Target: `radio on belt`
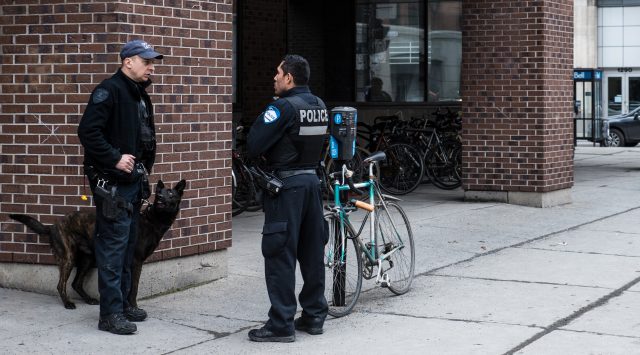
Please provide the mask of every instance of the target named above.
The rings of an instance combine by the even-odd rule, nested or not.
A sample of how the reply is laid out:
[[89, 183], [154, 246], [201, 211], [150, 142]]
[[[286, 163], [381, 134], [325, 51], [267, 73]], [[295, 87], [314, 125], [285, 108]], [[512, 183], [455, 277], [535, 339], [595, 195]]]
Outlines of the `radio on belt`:
[[352, 107], [336, 107], [331, 110], [329, 126], [330, 130], [330, 151], [332, 159], [343, 160], [351, 160], [355, 154], [355, 148], [357, 129], [357, 110]]

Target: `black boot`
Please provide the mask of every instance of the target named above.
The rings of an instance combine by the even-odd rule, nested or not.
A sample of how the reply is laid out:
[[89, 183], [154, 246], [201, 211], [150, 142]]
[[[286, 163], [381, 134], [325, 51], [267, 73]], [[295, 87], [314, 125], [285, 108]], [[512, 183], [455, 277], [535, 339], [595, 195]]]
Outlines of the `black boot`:
[[308, 334], [315, 335], [323, 334], [323, 321], [315, 321], [304, 317], [300, 317], [294, 320], [294, 325], [296, 330], [307, 332]]
[[136, 325], [130, 322], [125, 318], [123, 314], [116, 313], [105, 317], [101, 317], [99, 321], [98, 328], [101, 330], [110, 332], [115, 334], [124, 335], [131, 334], [137, 331]]
[[266, 326], [259, 329], [252, 330], [248, 333], [250, 340], [258, 342], [295, 342], [295, 334], [289, 335], [278, 335], [269, 330]]
[[132, 322], [139, 322], [144, 321], [147, 317], [147, 312], [142, 309], [135, 307], [131, 306], [124, 309], [124, 315], [127, 319], [128, 320]]

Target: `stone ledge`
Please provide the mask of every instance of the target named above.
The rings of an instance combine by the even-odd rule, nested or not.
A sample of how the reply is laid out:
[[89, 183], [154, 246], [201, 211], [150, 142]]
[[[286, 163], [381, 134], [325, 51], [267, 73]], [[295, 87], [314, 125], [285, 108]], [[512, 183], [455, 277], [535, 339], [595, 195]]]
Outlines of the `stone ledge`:
[[[138, 299], [174, 291], [204, 283], [228, 276], [228, 253], [226, 249], [205, 254], [195, 255], [145, 264], [143, 268], [139, 288]], [[13, 263], [0, 263], [0, 287], [10, 288], [39, 293], [59, 296], [56, 288], [59, 278], [58, 266], [48, 265]], [[97, 272], [94, 268], [85, 279], [85, 289], [90, 296], [98, 299]], [[75, 275], [75, 268], [67, 283], [67, 293], [72, 299], [80, 300], [80, 298], [72, 288], [71, 284]]]
[[497, 202], [541, 208], [550, 207], [572, 203], [571, 193], [571, 189], [563, 189], [554, 191], [542, 193], [530, 192], [491, 191], [465, 191], [464, 199], [468, 202]]

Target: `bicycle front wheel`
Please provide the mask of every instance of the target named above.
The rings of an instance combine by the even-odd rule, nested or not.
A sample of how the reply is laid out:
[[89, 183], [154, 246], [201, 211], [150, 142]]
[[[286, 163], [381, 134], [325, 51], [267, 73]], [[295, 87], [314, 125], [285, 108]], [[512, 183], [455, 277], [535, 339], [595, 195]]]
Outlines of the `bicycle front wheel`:
[[333, 213], [325, 214], [325, 220], [327, 221], [329, 229], [329, 240], [325, 247], [324, 255], [325, 273], [325, 297], [328, 303], [329, 308], [328, 313], [335, 317], [341, 317], [350, 313], [355, 305], [361, 292], [362, 282], [362, 256], [356, 243], [353, 232], [350, 228], [345, 227], [345, 232], [350, 238], [344, 240], [344, 249], [340, 233], [340, 219]]
[[383, 254], [390, 254], [383, 262], [384, 272], [388, 275], [390, 280], [389, 289], [395, 294], [400, 295], [406, 293], [410, 288], [414, 276], [415, 264], [415, 255], [413, 235], [409, 221], [403, 209], [398, 205], [392, 202], [386, 202], [385, 205], [379, 205], [376, 210], [377, 221], [376, 222], [377, 243]]

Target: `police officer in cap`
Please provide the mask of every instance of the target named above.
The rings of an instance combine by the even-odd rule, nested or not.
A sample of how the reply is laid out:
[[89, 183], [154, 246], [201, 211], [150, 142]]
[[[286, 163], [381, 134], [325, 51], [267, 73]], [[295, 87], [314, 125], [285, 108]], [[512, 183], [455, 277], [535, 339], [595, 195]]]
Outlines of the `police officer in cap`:
[[[278, 66], [274, 81], [275, 94], [280, 98], [270, 104], [254, 123], [248, 136], [248, 152], [250, 157], [262, 157], [270, 170], [283, 181], [284, 186], [277, 195], [265, 193], [264, 200], [265, 220], [262, 235], [262, 253], [265, 260], [265, 274], [267, 290], [271, 303], [268, 320], [264, 327], [249, 331], [249, 338], [254, 341], [295, 342], [295, 329], [315, 335], [323, 333], [323, 325], [328, 309], [327, 302], [324, 296], [324, 271], [323, 254], [328, 235], [323, 215], [320, 181], [315, 171], [322, 157], [323, 144], [327, 134], [328, 118], [325, 103], [309, 91], [308, 85], [310, 70], [308, 62], [300, 55], [286, 55]], [[295, 279], [296, 259], [299, 263], [304, 285], [299, 295], [299, 301], [303, 309], [301, 317], [294, 320], [297, 306], [295, 294]]]
[[96, 209], [96, 221], [94, 237], [100, 299], [100, 316], [98, 328], [116, 334], [132, 334], [138, 329], [132, 322], [143, 321], [147, 316], [145, 311], [128, 304], [127, 300], [131, 285], [131, 268], [137, 236], [137, 225], [142, 199], [147, 199], [150, 193], [146, 174], [151, 170], [154, 163], [156, 150], [153, 111], [150, 98], [145, 89], [151, 84], [150, 77], [154, 72], [154, 60], [164, 58], [161, 54], [155, 51], [148, 43], [141, 40], [134, 40], [125, 44], [120, 52], [121, 66], [115, 74], [98, 85], [92, 93], [78, 128], [78, 135], [84, 148], [84, 168], [93, 192]]

